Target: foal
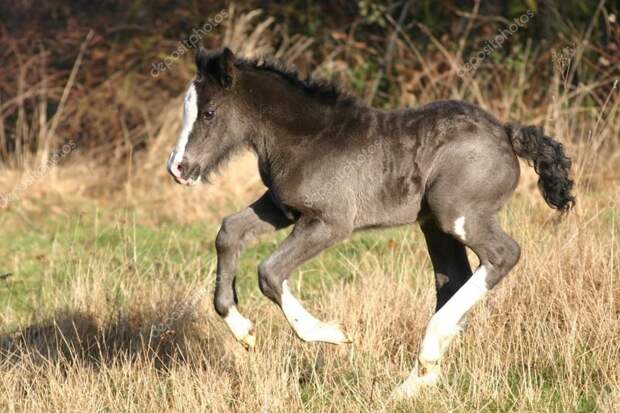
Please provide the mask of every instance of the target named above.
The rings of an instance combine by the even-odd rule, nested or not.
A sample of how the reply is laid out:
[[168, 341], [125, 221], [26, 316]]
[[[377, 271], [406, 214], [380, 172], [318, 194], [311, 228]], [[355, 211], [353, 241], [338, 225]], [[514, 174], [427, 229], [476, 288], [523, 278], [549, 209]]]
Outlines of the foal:
[[[215, 242], [217, 253], [217, 274], [214, 305], [238, 341], [250, 348], [256, 343], [253, 324], [238, 311], [235, 276], [244, 242], [258, 235], [294, 225], [292, 232], [258, 268], [260, 290], [280, 307], [293, 329], [302, 340], [340, 344], [350, 342], [340, 325], [322, 322], [309, 313], [291, 293], [286, 280], [304, 262], [359, 230], [419, 223], [425, 238], [436, 277], [437, 301], [436, 312], [428, 323], [415, 369], [396, 392], [397, 396], [410, 397], [422, 386], [439, 381], [439, 363], [453, 337], [460, 332], [466, 312], [513, 268], [521, 256], [518, 244], [498, 225], [496, 214], [512, 195], [519, 178], [518, 156], [531, 162], [539, 175], [539, 187], [547, 204], [564, 212], [574, 204], [569, 176], [570, 163], [561, 145], [535, 127], [503, 124], [477, 106], [457, 101], [438, 101], [414, 110], [383, 111], [361, 105], [332, 86], [302, 80], [279, 66], [236, 58], [228, 48], [209, 55], [203, 49], [196, 56], [197, 75], [187, 90], [184, 103], [183, 127], [178, 144], [168, 160], [168, 170], [178, 183], [191, 185], [207, 179], [210, 173], [239, 149], [247, 146], [256, 153], [261, 178], [268, 191], [245, 210], [224, 218]], [[469, 248], [479, 257], [480, 265], [472, 275], [465, 248]]]

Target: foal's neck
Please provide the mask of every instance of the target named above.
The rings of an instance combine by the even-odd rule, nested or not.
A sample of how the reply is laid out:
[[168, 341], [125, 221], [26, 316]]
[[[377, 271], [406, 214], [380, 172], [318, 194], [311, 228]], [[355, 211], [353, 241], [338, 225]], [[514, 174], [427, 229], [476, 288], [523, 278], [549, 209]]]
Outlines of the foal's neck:
[[260, 158], [270, 158], [286, 149], [305, 141], [332, 137], [342, 124], [343, 120], [350, 120], [360, 116], [367, 108], [363, 108], [350, 100], [340, 99], [319, 93], [312, 93], [276, 73], [259, 71], [246, 72], [242, 80], [242, 89], [246, 91], [246, 105], [253, 115], [255, 127], [250, 144]]

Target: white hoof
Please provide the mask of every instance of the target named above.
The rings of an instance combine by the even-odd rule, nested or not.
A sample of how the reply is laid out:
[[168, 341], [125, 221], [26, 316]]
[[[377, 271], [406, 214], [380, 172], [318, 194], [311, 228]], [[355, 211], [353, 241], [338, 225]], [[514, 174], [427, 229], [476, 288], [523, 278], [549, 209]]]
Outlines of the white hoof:
[[240, 339], [239, 340], [246, 350], [251, 351], [255, 348], [256, 338], [254, 328], [252, 328], [245, 336]]
[[305, 325], [296, 332], [299, 338], [307, 342], [324, 342], [337, 345], [351, 343], [352, 341], [348, 335], [344, 331], [342, 324], [335, 322], [331, 322], [327, 323], [316, 320], [316, 322], [310, 325]]
[[254, 327], [251, 321], [240, 314], [235, 306], [229, 308], [228, 315], [223, 319], [237, 340], [248, 350], [252, 350], [255, 346], [256, 340]]
[[323, 322], [312, 316], [292, 294], [288, 286], [288, 281], [285, 280], [282, 285], [281, 307], [288, 321], [300, 339], [309, 342], [324, 342], [334, 344], [341, 344], [350, 343], [351, 339], [346, 334], [341, 324], [336, 322]]
[[398, 386], [391, 394], [390, 399], [395, 401], [412, 399], [418, 396], [422, 392], [433, 388], [440, 382], [440, 374], [439, 365], [434, 365], [429, 368], [425, 368], [419, 369], [417, 362], [415, 367], [405, 382]]

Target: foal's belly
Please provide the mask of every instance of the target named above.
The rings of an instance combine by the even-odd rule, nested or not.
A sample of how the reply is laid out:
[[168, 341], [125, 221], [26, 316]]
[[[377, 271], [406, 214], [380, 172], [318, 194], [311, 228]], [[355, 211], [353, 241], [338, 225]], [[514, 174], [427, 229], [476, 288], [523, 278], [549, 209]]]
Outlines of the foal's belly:
[[384, 228], [414, 223], [417, 221], [421, 208], [423, 193], [419, 192], [408, 195], [405, 199], [394, 200], [388, 197], [377, 199], [373, 202], [367, 203], [363, 202], [358, 204], [357, 212], [355, 222], [355, 229], [374, 228]]

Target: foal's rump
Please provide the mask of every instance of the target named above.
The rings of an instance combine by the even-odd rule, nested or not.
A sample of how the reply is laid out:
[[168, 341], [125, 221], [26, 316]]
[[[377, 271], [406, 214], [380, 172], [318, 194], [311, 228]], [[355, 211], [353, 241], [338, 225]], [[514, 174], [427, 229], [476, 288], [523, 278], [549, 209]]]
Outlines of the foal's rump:
[[448, 233], [452, 232], [455, 221], [464, 216], [472, 217], [492, 216], [507, 202], [517, 185], [520, 173], [519, 163], [516, 155], [505, 132], [501, 131], [504, 136], [481, 132], [463, 135], [447, 143], [440, 149], [432, 167], [432, 172], [428, 179], [424, 199], [427, 207], [442, 231]]
[[[519, 166], [517, 156], [529, 162], [535, 169], [539, 176], [538, 185], [545, 200], [550, 207], [566, 212], [574, 203], [574, 198], [571, 193], [573, 183], [569, 176], [571, 162], [564, 152], [563, 145], [545, 134], [541, 128], [530, 126], [523, 126], [515, 123], [503, 124], [481, 108], [464, 102], [454, 101], [441, 101], [422, 107], [421, 111], [431, 118], [436, 130], [437, 150], [428, 168], [431, 172], [427, 178], [427, 197], [432, 202], [434, 197], [450, 197], [461, 204], [469, 202], [475, 204], [479, 201], [488, 206], [489, 210], [497, 210], [509, 198], [517, 184], [519, 176]], [[449, 191], [451, 195], [441, 195]]]

